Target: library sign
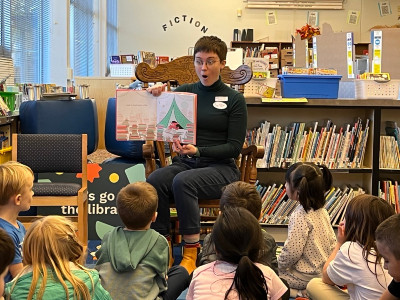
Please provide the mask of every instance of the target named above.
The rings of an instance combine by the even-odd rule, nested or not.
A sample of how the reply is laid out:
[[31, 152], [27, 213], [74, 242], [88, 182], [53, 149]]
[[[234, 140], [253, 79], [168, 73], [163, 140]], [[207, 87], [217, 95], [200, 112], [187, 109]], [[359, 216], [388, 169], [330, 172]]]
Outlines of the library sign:
[[[117, 213], [116, 204], [116, 197], [120, 189], [130, 183], [138, 181], [145, 181], [145, 174], [143, 164], [135, 164], [137, 165], [118, 163], [111, 163], [109, 164], [88, 164], [88, 230], [89, 240], [99, 240], [101, 228], [107, 228], [110, 226], [118, 226], [122, 225], [121, 221]], [[80, 183], [79, 174], [55, 173], [47, 173], [45, 174], [40, 174], [39, 181], [42, 180], [54, 182], [61, 182]], [[46, 215], [53, 214], [67, 216], [65, 217], [77, 215], [77, 207], [73, 206], [63, 206], [59, 207], [38, 207], [38, 215]]]
[[163, 31], [166, 31], [172, 27], [180, 24], [184, 24], [192, 26], [199, 29], [201, 32], [206, 33], [208, 29], [209, 28], [203, 25], [202, 25], [200, 21], [194, 19], [194, 18], [187, 15], [180, 15], [182, 16], [177, 16], [171, 19], [166, 23], [162, 25]]

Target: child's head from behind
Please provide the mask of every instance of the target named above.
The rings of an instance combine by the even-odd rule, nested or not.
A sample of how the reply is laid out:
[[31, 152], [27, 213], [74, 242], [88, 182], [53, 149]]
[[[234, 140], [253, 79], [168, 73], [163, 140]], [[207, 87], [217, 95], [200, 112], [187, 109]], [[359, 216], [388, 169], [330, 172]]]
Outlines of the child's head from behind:
[[311, 208], [315, 210], [322, 208], [325, 203], [324, 193], [325, 191], [325, 184], [322, 171], [315, 164], [309, 163], [303, 163], [301, 164], [294, 164], [290, 166], [286, 173], [285, 178], [286, 184], [285, 184], [287, 196], [291, 199], [298, 200], [303, 207], [305, 211], [309, 211]]
[[27, 299], [31, 299], [37, 291], [37, 297], [39, 300], [43, 296], [48, 278], [52, 276], [56, 277], [65, 288], [67, 280], [73, 286], [74, 294], [74, 299], [90, 299], [89, 289], [83, 281], [72, 273], [70, 267], [70, 262], [74, 263], [75, 266], [87, 272], [80, 264], [83, 253], [83, 247], [77, 238], [74, 225], [67, 218], [60, 216], [48, 216], [34, 222], [28, 229], [24, 240], [23, 249], [23, 262], [27, 267], [31, 266], [33, 275], [31, 285]]
[[400, 238], [399, 240], [400, 232], [400, 214], [396, 214], [391, 216], [381, 223], [378, 227], [375, 232], [375, 237], [378, 250], [384, 259], [385, 263], [385, 267], [388, 271], [395, 281], [400, 282]]
[[258, 259], [260, 251], [263, 247], [261, 227], [257, 220], [247, 209], [240, 207], [227, 207], [218, 217], [213, 227], [211, 238], [214, 244], [218, 259], [233, 264], [237, 264], [234, 280], [226, 295], [233, 292], [233, 285], [238, 293], [242, 298], [245, 294], [249, 299], [266, 299], [268, 289], [264, 278], [260, 269], [254, 264]]
[[117, 196], [116, 204], [118, 213], [122, 221], [127, 228], [133, 230], [142, 229], [148, 226], [151, 222], [155, 220], [158, 203], [158, 197], [155, 188], [150, 184], [146, 182], [135, 182], [128, 185], [121, 189]]
[[259, 193], [254, 185], [241, 181], [236, 181], [226, 186], [223, 190], [220, 200], [220, 208], [221, 212], [230, 207], [243, 207], [249, 211], [258, 219], [260, 218], [261, 210], [261, 198]]
[[61, 266], [70, 261], [78, 264], [82, 256], [83, 248], [76, 235], [75, 228], [72, 222], [66, 218], [61, 216], [48, 216], [34, 222], [28, 229], [24, 240], [23, 251], [24, 263], [28, 265], [35, 265], [44, 269], [45, 265], [52, 266]]
[[2, 294], [3, 296], [4, 290], [4, 279], [8, 271], [8, 267], [12, 262], [14, 258], [15, 252], [15, 247], [13, 241], [6, 231], [2, 230], [4, 229], [0, 229], [0, 298]]
[[14, 203], [20, 206], [20, 211], [24, 211], [29, 209], [33, 194], [32, 189], [34, 177], [32, 170], [27, 166], [14, 161], [10, 161], [0, 165], [0, 206], [4, 206], [10, 204], [10, 199], [15, 199], [16, 201]]
[[[363, 255], [364, 259], [368, 260], [368, 255], [371, 254], [376, 247], [375, 240], [375, 231], [379, 224], [389, 217], [394, 214], [394, 210], [388, 202], [378, 197], [367, 194], [363, 194], [355, 197], [349, 202], [345, 212], [345, 233], [346, 241], [356, 242], [363, 246]], [[379, 253], [376, 257], [376, 263], [381, 259], [381, 255]]]

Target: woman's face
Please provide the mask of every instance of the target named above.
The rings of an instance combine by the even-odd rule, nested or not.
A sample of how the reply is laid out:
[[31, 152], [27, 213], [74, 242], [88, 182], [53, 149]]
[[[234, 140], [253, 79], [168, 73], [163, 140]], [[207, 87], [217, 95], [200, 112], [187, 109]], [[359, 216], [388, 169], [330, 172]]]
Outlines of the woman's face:
[[220, 72], [225, 66], [226, 61], [221, 61], [216, 53], [212, 52], [199, 52], [195, 54], [194, 64], [196, 72], [201, 82], [205, 86], [210, 86], [216, 82], [219, 78]]

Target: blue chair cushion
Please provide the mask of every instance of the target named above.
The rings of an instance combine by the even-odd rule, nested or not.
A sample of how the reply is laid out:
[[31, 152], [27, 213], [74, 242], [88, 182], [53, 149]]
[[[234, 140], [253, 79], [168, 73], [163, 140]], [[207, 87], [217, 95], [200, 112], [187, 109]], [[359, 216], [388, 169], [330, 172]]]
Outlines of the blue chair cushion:
[[35, 196], [76, 196], [81, 187], [79, 184], [69, 183], [34, 183], [33, 187], [33, 191]]
[[92, 153], [97, 149], [98, 139], [98, 128], [97, 109], [95, 101], [90, 99], [82, 99], [80, 100], [52, 100], [26, 101], [22, 103], [19, 110], [20, 120], [20, 129], [22, 134], [82, 134], [86, 133], [88, 136], [88, 154]]

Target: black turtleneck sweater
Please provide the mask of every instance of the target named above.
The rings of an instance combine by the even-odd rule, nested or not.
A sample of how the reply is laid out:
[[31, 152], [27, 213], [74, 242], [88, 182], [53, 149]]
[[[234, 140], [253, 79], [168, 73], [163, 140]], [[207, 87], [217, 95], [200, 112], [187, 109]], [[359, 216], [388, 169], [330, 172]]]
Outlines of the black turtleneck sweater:
[[[175, 89], [178, 92], [188, 92], [197, 94], [197, 146], [201, 157], [209, 157], [218, 159], [235, 158], [239, 155], [245, 139], [247, 123], [247, 106], [243, 95], [224, 84], [220, 79], [210, 86], [204, 86], [200, 81], [193, 84], [185, 84]], [[213, 104], [216, 102], [220, 102], [225, 104]]]

